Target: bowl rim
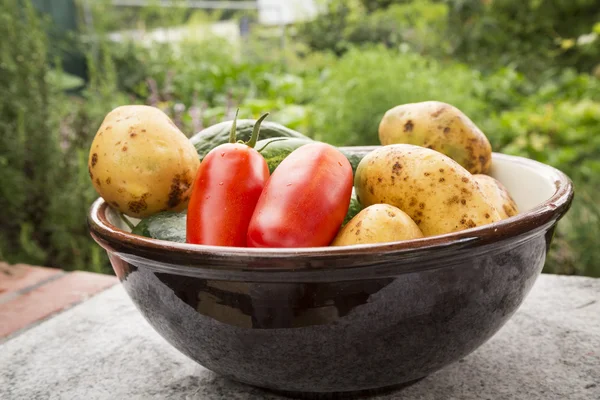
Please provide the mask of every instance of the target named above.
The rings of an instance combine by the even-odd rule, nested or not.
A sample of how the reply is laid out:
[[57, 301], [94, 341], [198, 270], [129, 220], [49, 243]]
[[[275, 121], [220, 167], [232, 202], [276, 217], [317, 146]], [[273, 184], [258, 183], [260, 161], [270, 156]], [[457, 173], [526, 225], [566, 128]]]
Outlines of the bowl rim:
[[[305, 264], [306, 260], [315, 259], [350, 258], [364, 256], [381, 256], [403, 253], [422, 253], [435, 254], [442, 250], [457, 247], [477, 247], [502, 241], [511, 238], [530, 236], [541, 229], [557, 222], [568, 211], [574, 195], [573, 185], [569, 177], [561, 171], [548, 165], [527, 158], [497, 153], [493, 153], [493, 159], [499, 159], [527, 166], [552, 179], [556, 188], [554, 193], [550, 198], [527, 211], [501, 221], [452, 233], [397, 242], [330, 247], [294, 248], [251, 248], [202, 245], [172, 242], [144, 237], [123, 230], [111, 224], [106, 216], [108, 205], [101, 197], [94, 201], [89, 210], [88, 217], [88, 227], [93, 238], [106, 250], [132, 254], [140, 253], [146, 257], [164, 260], [175, 259], [188, 259], [192, 261], [207, 261], [220, 269], [239, 269], [239, 265], [246, 262], [288, 259], [293, 262], [277, 266], [278, 271], [296, 271], [312, 267]], [[340, 147], [340, 149], [352, 152], [360, 152], [371, 151], [382, 146], [361, 146], [359, 147]], [[173, 268], [196, 268], [185, 265], [178, 265]], [[295, 259], [304, 261], [300, 263], [293, 263]], [[235, 265], [227, 264], [233, 259]]]

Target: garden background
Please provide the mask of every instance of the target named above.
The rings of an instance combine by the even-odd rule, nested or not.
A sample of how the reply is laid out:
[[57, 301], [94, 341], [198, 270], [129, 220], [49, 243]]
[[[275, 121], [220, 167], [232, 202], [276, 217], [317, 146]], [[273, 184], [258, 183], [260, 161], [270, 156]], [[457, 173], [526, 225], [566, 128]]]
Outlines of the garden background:
[[[43, 1], [0, 0], [0, 260], [106, 273], [112, 273], [104, 251], [92, 241], [87, 230], [86, 213], [96, 195], [87, 172], [88, 147], [104, 115], [117, 106], [130, 103], [155, 105], [166, 111], [188, 136], [231, 116], [238, 106], [243, 118], [271, 111], [271, 118], [316, 139], [339, 145], [377, 145], [377, 124], [386, 110], [398, 104], [428, 100], [448, 101], [466, 113], [488, 135], [495, 151], [525, 156], [556, 166], [566, 172], [575, 181], [576, 197], [571, 211], [560, 223], [545, 268], [546, 272], [600, 276], [600, 87], [600, 7], [597, 0], [330, 0], [323, 5], [325, 11], [313, 21], [286, 26], [283, 38], [280, 28], [260, 25], [255, 11], [199, 11], [184, 7], [115, 7], [109, 0], [70, 1], [71, 19], [65, 22], [48, 13]], [[232, 38], [204, 28], [226, 21], [249, 27], [249, 33]], [[151, 32], [164, 27], [185, 27], [192, 34], [152, 41]]]

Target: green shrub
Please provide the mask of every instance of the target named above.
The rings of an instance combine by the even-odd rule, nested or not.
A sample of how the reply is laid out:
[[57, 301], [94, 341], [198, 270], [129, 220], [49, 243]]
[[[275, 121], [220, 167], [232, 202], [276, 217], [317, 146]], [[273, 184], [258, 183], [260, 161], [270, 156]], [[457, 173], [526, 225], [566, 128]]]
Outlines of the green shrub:
[[416, 52], [443, 54], [450, 52], [449, 43], [444, 39], [448, 9], [447, 5], [435, 0], [420, 0], [395, 2], [385, 1], [346, 1], [336, 0], [328, 3], [326, 13], [301, 27], [299, 36], [311, 49], [319, 51], [330, 50], [341, 56], [353, 46], [369, 44], [383, 44], [389, 47], [395, 47], [401, 44], [407, 45]]
[[358, 20], [348, 36], [348, 42], [355, 44], [378, 43], [386, 44], [389, 48], [401, 45], [407, 46], [413, 51], [422, 54], [441, 56], [448, 54], [450, 50], [448, 42], [445, 38], [446, 24], [448, 9], [447, 5], [433, 0], [413, 0], [391, 5], [387, 8], [378, 10], [367, 16]]
[[361, 0], [349, 1], [336, 0], [327, 2], [324, 14], [301, 27], [299, 36], [311, 49], [319, 51], [330, 50], [341, 56], [353, 45], [372, 43], [385, 44], [390, 47], [406, 43], [414, 51], [439, 57], [449, 56], [483, 71], [492, 72], [503, 66], [511, 66], [537, 82], [542, 82], [549, 72], [554, 73], [566, 67], [589, 73], [600, 70], [600, 9], [596, 0], [496, 0], [492, 1], [472, 0], [445, 1], [441, 0], [409, 0], [397, 1]]
[[210, 37], [198, 40], [186, 40], [177, 44], [156, 43], [148, 47], [135, 42], [110, 43], [106, 53], [113, 63], [119, 90], [135, 95], [137, 101], [156, 105], [175, 118], [184, 132], [189, 135], [198, 130], [197, 124], [192, 123], [191, 113], [200, 113], [200, 126], [205, 126], [218, 122], [223, 118], [230, 118], [236, 107], [241, 106], [241, 118], [257, 116], [266, 111], [274, 112], [270, 119], [285, 122], [292, 128], [300, 128], [306, 125], [306, 113], [298, 104], [306, 101], [306, 91], [303, 77], [285, 72], [285, 68], [280, 61], [252, 58], [240, 53], [237, 46], [222, 38]]
[[369, 49], [352, 49], [330, 68], [324, 71], [322, 80], [314, 89], [314, 100], [311, 104], [313, 119], [311, 134], [317, 138], [336, 144], [355, 145], [378, 144], [378, 125], [384, 113], [389, 109], [400, 104], [430, 100], [444, 101], [455, 105], [476, 121], [480, 121], [485, 115], [485, 104], [475, 97], [475, 83], [479, 78], [479, 74], [462, 65], [441, 63], [412, 53], [403, 53], [393, 50], [378, 47]]
[[503, 113], [489, 123], [487, 131], [490, 138], [496, 148], [502, 148], [505, 152], [526, 156], [562, 169], [578, 181], [585, 182], [600, 175], [600, 136], [596, 134], [600, 123], [600, 103], [585, 99], [577, 102], [569, 101], [563, 101], [555, 103], [536, 103]]
[[80, 97], [68, 97], [61, 90], [80, 83], [62, 73], [58, 64], [55, 69], [47, 56], [52, 50], [45, 35], [45, 25], [29, 3], [16, 0], [0, 0], [0, 33], [5, 39], [0, 48], [0, 88], [3, 95], [0, 100], [0, 206], [4, 211], [0, 217], [0, 258], [9, 262], [24, 262], [59, 267], [65, 269], [81, 269], [99, 272], [109, 272], [108, 261], [103, 250], [92, 241], [86, 223], [87, 210], [97, 196], [89, 181], [87, 162], [89, 145], [106, 112], [119, 105], [131, 103], [136, 99], [118, 92], [115, 68], [106, 42], [96, 41], [86, 49], [89, 81]]
[[450, 8], [448, 24], [449, 28], [448, 35], [452, 43], [454, 56], [478, 68], [493, 70], [502, 65], [512, 65], [529, 77], [536, 80], [550, 69], [559, 69], [565, 67], [574, 67], [581, 71], [591, 73], [593, 68], [598, 64], [600, 56], [600, 33], [593, 34], [594, 26], [600, 19], [600, 10], [597, 0], [499, 0], [491, 1], [471, 0], [447, 1]]
[[[0, 50], [0, 89], [3, 94], [0, 99], [0, 207], [3, 211], [0, 215], [0, 258], [12, 262], [22, 262], [70, 268], [102, 269], [102, 261], [96, 262], [99, 251], [92, 248], [85, 226], [85, 213], [78, 215], [77, 210], [86, 208], [89, 202], [81, 199], [81, 191], [85, 192], [90, 183], [83, 181], [83, 167], [79, 148], [72, 147], [67, 132], [60, 123], [69, 110], [68, 101], [53, 84], [61, 83], [60, 70], [52, 70], [47, 56], [49, 48], [43, 23], [30, 4], [15, 0], [0, 0], [0, 34], [3, 38]], [[76, 224], [70, 224], [73, 218], [79, 219]]]
[[366, 9], [370, 12], [372, 12], [378, 10], [384, 10], [386, 9], [395, 3], [406, 2], [406, 0], [402, 1], [403, 0], [361, 0], [361, 2]]
[[46, 79], [50, 69], [46, 56], [48, 47], [42, 23], [29, 3], [23, 9], [17, 0], [1, 0], [0, 5], [0, 34], [3, 38], [0, 50], [0, 86], [2, 94], [0, 100], [0, 207], [3, 211], [0, 215], [0, 254], [2, 258], [35, 263], [44, 261], [48, 255], [45, 250], [51, 233], [43, 227], [48, 211], [48, 193], [52, 193], [59, 178], [52, 167], [61, 160], [58, 155], [59, 146], [57, 108], [54, 93], [47, 83]]
[[351, 1], [347, 2], [339, 0], [335, 0], [327, 2], [325, 12], [312, 21], [306, 23], [300, 26], [298, 36], [311, 50], [318, 51], [331, 51], [338, 55], [343, 54], [347, 49], [348, 44], [347, 39], [348, 35], [354, 27], [354, 23], [364, 16], [364, 8], [358, 1]]

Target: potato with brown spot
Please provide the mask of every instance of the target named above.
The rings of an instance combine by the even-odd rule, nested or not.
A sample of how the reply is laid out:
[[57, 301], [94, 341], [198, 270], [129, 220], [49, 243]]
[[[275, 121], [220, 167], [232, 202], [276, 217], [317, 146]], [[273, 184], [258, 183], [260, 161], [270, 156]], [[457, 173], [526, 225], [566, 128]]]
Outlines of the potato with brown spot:
[[[491, 223], [501, 219], [497, 211], [484, 195], [475, 182], [471, 174], [450, 158], [436, 151], [421, 147], [407, 144], [395, 144], [381, 147], [367, 154], [359, 164], [355, 176], [355, 190], [365, 208], [374, 204], [385, 203], [398, 207], [414, 220], [425, 236], [430, 236], [454, 232]], [[397, 161], [404, 165], [394, 184], [388, 177]], [[380, 177], [384, 177], [382, 183], [376, 180]]]
[[473, 178], [490, 203], [496, 208], [502, 219], [508, 218], [518, 214], [518, 207], [508, 191], [499, 181], [490, 176], [479, 174], [475, 174]]
[[473, 174], [486, 173], [491, 165], [491, 146], [487, 138], [482, 132], [467, 116], [454, 106], [445, 103], [434, 101], [414, 103], [401, 105], [388, 110], [381, 121], [379, 127], [379, 137], [381, 144], [412, 144], [438, 151], [453, 159]]
[[163, 210], [179, 211], [184, 209], [191, 193], [192, 185], [199, 166], [199, 158], [193, 145], [183, 133], [173, 125], [169, 117], [156, 107], [131, 105], [116, 108], [107, 115], [98, 131], [104, 133], [96, 135], [92, 144], [88, 165], [95, 189], [105, 200], [125, 214], [134, 217], [143, 218]]
[[362, 244], [383, 243], [422, 238], [423, 234], [417, 225], [408, 215], [398, 208], [387, 204], [374, 204], [364, 209], [353, 218], [341, 229], [332, 243], [332, 246], [344, 246], [358, 244]]

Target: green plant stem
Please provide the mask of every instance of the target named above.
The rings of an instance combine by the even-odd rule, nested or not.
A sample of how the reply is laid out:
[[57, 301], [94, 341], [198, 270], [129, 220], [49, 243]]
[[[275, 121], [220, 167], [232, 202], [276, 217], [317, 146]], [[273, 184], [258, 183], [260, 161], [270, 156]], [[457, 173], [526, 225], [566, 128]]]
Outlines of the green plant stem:
[[262, 122], [269, 114], [270, 113], [265, 113], [258, 119], [253, 128], [253, 131], [250, 140], [245, 144], [249, 146], [249, 147], [254, 148], [257, 142], [259, 136], [260, 126]]
[[136, 227], [131, 223], [131, 222], [123, 213], [119, 212], [120, 217], [125, 224], [132, 230]]
[[289, 138], [276, 138], [278, 139], [274, 139], [266, 143], [264, 146], [257, 150], [260, 153], [271, 144], [275, 142], [287, 140]]
[[236, 112], [232, 125], [230, 133], [229, 142], [233, 144], [234, 143], [236, 143], [236, 132], [237, 126], [236, 124], [238, 116], [239, 111], [239, 107], [236, 111]]

